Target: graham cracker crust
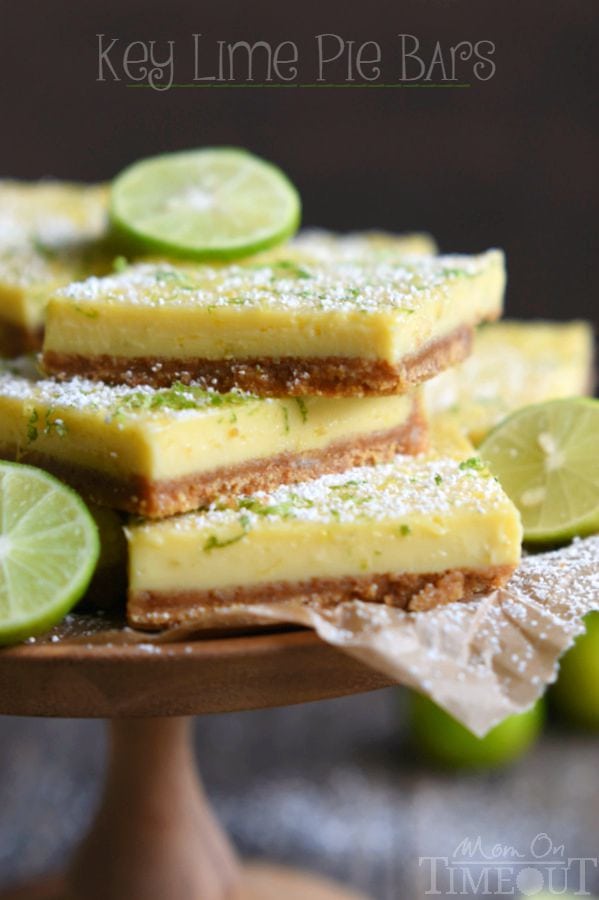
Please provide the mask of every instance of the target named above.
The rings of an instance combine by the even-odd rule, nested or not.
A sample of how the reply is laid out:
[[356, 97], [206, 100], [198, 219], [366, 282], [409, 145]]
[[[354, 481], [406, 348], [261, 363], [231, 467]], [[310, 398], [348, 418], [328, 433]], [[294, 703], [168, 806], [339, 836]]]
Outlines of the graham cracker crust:
[[0, 355], [9, 358], [13, 358], [24, 354], [41, 350], [43, 341], [43, 328], [33, 330], [29, 330], [23, 327], [7, 321], [0, 319]]
[[323, 449], [297, 454], [288, 452], [170, 480], [151, 481], [141, 476], [120, 477], [56, 458], [32, 448], [18, 452], [15, 448], [0, 447], [0, 458], [30, 463], [53, 473], [80, 492], [83, 496], [97, 504], [151, 518], [161, 518], [193, 510], [206, 505], [222, 495], [234, 496], [261, 490], [269, 491], [281, 484], [295, 483], [353, 467], [390, 461], [397, 453], [415, 454], [427, 448], [427, 423], [418, 399], [414, 398], [413, 407], [408, 419], [396, 428], [335, 442]]
[[473, 326], [461, 326], [443, 338], [430, 342], [415, 353], [406, 355], [397, 365], [381, 360], [347, 357], [262, 357], [223, 359], [171, 359], [155, 357], [128, 358], [104, 355], [90, 357], [44, 350], [42, 364], [47, 372], [62, 380], [78, 375], [112, 384], [169, 386], [176, 381], [191, 383], [225, 392], [236, 388], [262, 396], [380, 396], [407, 392], [416, 385], [433, 377], [443, 370], [464, 360], [471, 353]]
[[[229, 625], [237, 627], [256, 622], [256, 618], [248, 616], [244, 608], [254, 603], [265, 604], [287, 601], [304, 605], [333, 606], [345, 601], [358, 600], [387, 605], [413, 612], [423, 612], [451, 602], [468, 602], [506, 584], [516, 566], [492, 566], [484, 569], [460, 568], [425, 574], [393, 573], [325, 579], [315, 578], [299, 583], [277, 582], [251, 586], [240, 586], [220, 590], [146, 591], [128, 592], [127, 617], [131, 626], [147, 630], [156, 630], [182, 625], [201, 629]], [[263, 619], [272, 625], [272, 619]]]

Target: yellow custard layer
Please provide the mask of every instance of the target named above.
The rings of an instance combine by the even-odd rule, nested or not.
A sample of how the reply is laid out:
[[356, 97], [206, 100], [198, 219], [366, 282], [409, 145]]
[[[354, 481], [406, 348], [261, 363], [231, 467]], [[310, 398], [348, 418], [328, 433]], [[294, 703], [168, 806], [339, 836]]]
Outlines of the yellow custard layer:
[[49, 303], [44, 351], [90, 357], [109, 355], [123, 358], [206, 359], [347, 357], [395, 363], [462, 327], [497, 317], [501, 312], [505, 281], [504, 256], [495, 249], [479, 256], [408, 257], [401, 261], [372, 261], [317, 263], [283, 259], [266, 264], [217, 267], [141, 263], [111, 277], [89, 279], [55, 292]]
[[80, 185], [62, 182], [43, 181], [37, 182], [0, 181], [0, 319], [28, 330], [40, 329], [43, 324], [45, 304], [50, 292], [73, 281], [107, 269], [106, 260], [102, 260], [96, 242], [105, 235], [107, 216], [107, 188], [102, 185]]
[[487, 325], [477, 331], [472, 355], [462, 364], [441, 374], [427, 383], [424, 389], [426, 404], [431, 414], [440, 415], [454, 423], [475, 443], [481, 442], [490, 429], [510, 413], [523, 406], [552, 399], [590, 393], [593, 383], [593, 330], [589, 323], [577, 321], [565, 323], [539, 321], [533, 322], [506, 321]]
[[444, 455], [398, 456], [393, 463], [351, 469], [341, 474], [327, 475], [301, 484], [237, 498], [237, 509], [221, 508], [218, 503], [203, 511], [154, 522], [134, 522], [126, 529], [129, 546], [129, 590], [133, 593], [144, 591], [206, 591], [279, 582], [391, 573], [435, 573], [455, 569], [514, 566], [519, 562], [522, 531], [518, 511], [476, 457], [463, 457], [463, 443], [457, 443], [455, 456], [445, 444]]
[[[21, 328], [32, 333], [39, 332], [44, 325], [47, 297], [58, 288], [91, 275], [109, 274], [113, 260], [108, 248], [100, 246], [107, 233], [108, 188], [103, 185], [87, 185], [56, 181], [27, 182], [0, 180], [0, 346], [10, 346], [10, 336], [1, 340], [7, 325]], [[299, 234], [294, 240], [269, 253], [265, 258], [290, 257], [296, 259], [333, 261], [375, 254], [381, 258], [400, 258], [406, 255], [422, 255], [436, 252], [435, 242], [429, 235], [416, 233], [396, 235], [376, 231], [338, 235], [322, 230], [310, 230]]]
[[298, 453], [326, 448], [330, 444], [396, 428], [406, 423], [413, 409], [414, 395], [376, 398], [342, 398], [262, 399], [236, 392], [222, 394], [176, 383], [171, 389], [113, 387], [76, 378], [63, 384], [36, 375], [29, 359], [5, 365], [0, 373], [0, 450], [17, 447], [17, 456], [33, 451], [115, 475], [140, 475], [154, 481], [175, 478], [284, 453]]

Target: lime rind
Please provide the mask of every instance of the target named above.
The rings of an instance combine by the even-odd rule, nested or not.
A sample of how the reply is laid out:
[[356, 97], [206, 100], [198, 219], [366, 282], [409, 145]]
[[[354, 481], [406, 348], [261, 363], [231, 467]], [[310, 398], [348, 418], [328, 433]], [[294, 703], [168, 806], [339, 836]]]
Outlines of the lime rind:
[[577, 397], [555, 400], [529, 406], [515, 412], [494, 428], [480, 446], [479, 451], [521, 513], [526, 543], [552, 543], [590, 534], [599, 531], [599, 401], [591, 398]]
[[94, 572], [100, 549], [98, 531], [94, 521], [82, 500], [75, 492], [42, 470], [16, 463], [0, 462], [0, 645], [15, 643], [44, 632], [60, 621], [83, 595]]
[[[166, 154], [137, 162], [123, 171], [114, 182], [111, 191], [110, 213], [113, 230], [124, 242], [130, 252], [158, 253], [173, 257], [201, 261], [223, 261], [241, 258], [270, 248], [293, 236], [300, 224], [301, 204], [298, 192], [283, 172], [274, 165], [238, 148], [220, 147]], [[218, 195], [219, 203], [213, 202], [212, 192]]]

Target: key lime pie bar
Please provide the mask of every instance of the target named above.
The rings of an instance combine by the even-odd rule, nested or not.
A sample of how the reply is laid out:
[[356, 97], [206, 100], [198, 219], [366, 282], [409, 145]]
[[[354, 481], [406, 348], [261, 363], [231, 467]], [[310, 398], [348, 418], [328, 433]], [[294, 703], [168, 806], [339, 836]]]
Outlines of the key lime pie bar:
[[106, 225], [107, 189], [103, 186], [85, 186], [52, 181], [32, 183], [0, 180], [0, 353], [12, 356], [41, 346], [45, 305], [48, 293], [60, 286], [99, 271], [106, 271], [106, 265], [101, 265], [101, 256], [95, 243], [104, 233]]
[[139, 264], [111, 277], [89, 279], [55, 292], [49, 304], [43, 358], [44, 369], [63, 378], [78, 374], [110, 382], [142, 383], [149, 379], [156, 386], [192, 380], [225, 392], [236, 387], [263, 396], [329, 395], [334, 396], [382, 395], [403, 392], [462, 359], [469, 351], [474, 324], [500, 316], [505, 283], [504, 254], [496, 250], [477, 256], [410, 257], [401, 262], [372, 261], [317, 263], [280, 259], [267, 264], [218, 267]]
[[199, 507], [225, 491], [238, 492], [270, 487], [354, 465], [387, 460], [399, 451], [413, 453], [423, 449], [426, 441], [426, 426], [415, 394], [376, 398], [329, 398], [265, 399], [238, 392], [225, 394], [177, 383], [167, 389], [112, 387], [78, 378], [64, 383], [38, 377], [27, 359], [5, 367], [0, 377], [0, 457], [35, 464], [57, 474], [97, 503], [149, 516], [165, 516]]
[[430, 235], [422, 233], [395, 234], [377, 230], [353, 232], [343, 234], [315, 228], [302, 231], [292, 241], [273, 251], [263, 254], [260, 259], [290, 258], [307, 262], [322, 263], [367, 261], [377, 258], [382, 261], [396, 261], [408, 256], [433, 255], [437, 253], [436, 243]]
[[229, 500], [215, 503], [207, 510], [156, 522], [141, 521], [128, 526], [129, 560], [128, 619], [133, 626], [151, 629], [191, 622], [208, 628], [219, 624], [218, 610], [228, 606], [228, 624], [244, 623], [244, 605], [289, 599], [334, 604], [353, 598], [421, 611], [442, 603], [472, 599], [504, 583], [519, 562], [522, 531], [519, 514], [493, 477], [484, 468], [477, 457], [450, 455], [397, 456], [391, 463], [356, 468], [297, 484], [239, 497], [232, 509]]
[[480, 443], [491, 428], [512, 412], [526, 405], [564, 397], [581, 395], [593, 391], [593, 331], [588, 323], [577, 321], [565, 323], [506, 321], [485, 326], [477, 331], [472, 355], [463, 363], [431, 380], [425, 387], [425, 397], [429, 411], [455, 423], [476, 444]]

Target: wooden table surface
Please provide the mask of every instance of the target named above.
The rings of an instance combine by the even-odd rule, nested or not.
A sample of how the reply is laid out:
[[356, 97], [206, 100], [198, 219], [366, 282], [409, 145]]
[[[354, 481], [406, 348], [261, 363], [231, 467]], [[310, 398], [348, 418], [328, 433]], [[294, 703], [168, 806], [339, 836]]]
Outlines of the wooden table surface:
[[[196, 741], [199, 761], [213, 804], [242, 853], [310, 868], [343, 880], [381, 900], [419, 900], [425, 896], [425, 868], [418, 865], [418, 857], [448, 855], [463, 838], [480, 835], [485, 845], [500, 842], [525, 849], [535, 835], [545, 831], [572, 856], [598, 856], [597, 810], [599, 806], [599, 739], [548, 731], [539, 746], [515, 767], [496, 774], [451, 776], [434, 773], [418, 763], [406, 744], [401, 726], [402, 692], [390, 689], [364, 695], [286, 708], [208, 716], [197, 720]], [[100, 722], [0, 718], [0, 885], [61, 865], [89, 820], [98, 794], [104, 758], [104, 736]], [[593, 869], [588, 888], [599, 895], [599, 870]]]

